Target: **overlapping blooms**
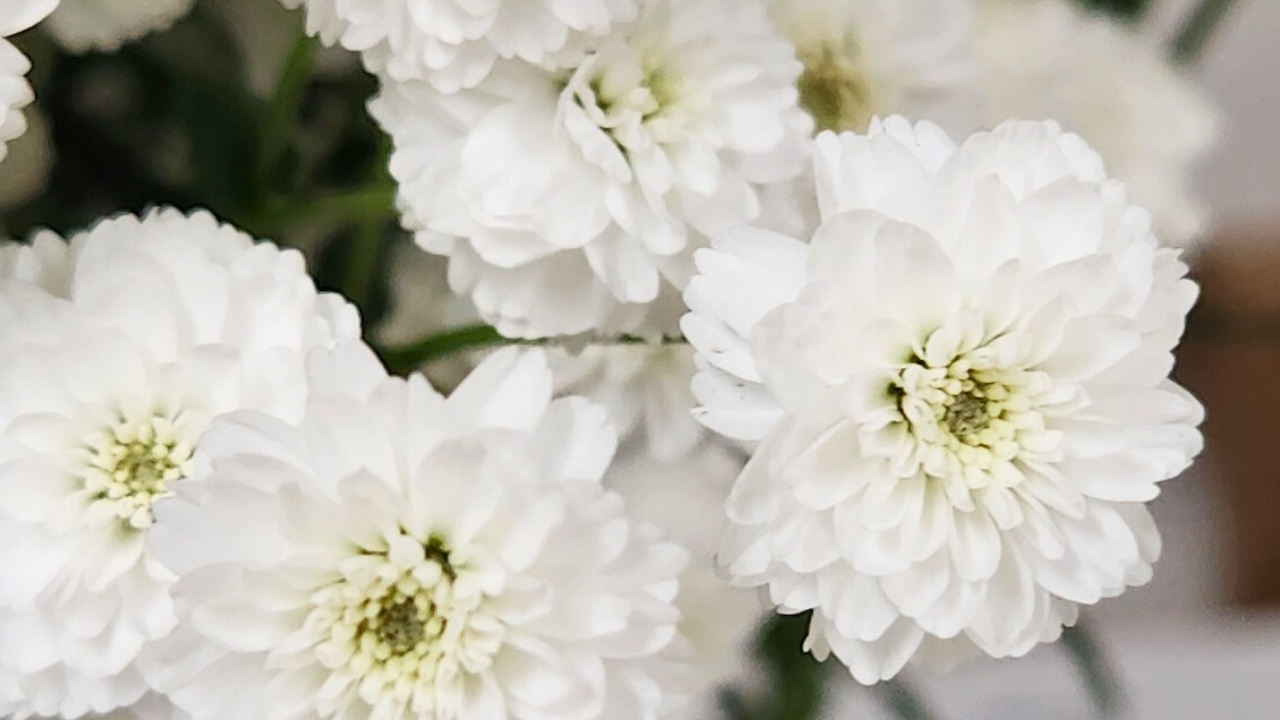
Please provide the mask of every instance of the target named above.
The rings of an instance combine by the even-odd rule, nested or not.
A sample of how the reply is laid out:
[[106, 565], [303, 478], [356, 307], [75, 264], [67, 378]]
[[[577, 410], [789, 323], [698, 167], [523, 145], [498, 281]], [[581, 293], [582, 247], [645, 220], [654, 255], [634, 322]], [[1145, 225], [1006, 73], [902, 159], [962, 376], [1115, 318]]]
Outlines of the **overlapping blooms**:
[[160, 504], [150, 547], [182, 576], [174, 590], [186, 624], [168, 642], [154, 680], [196, 719], [298, 717], [355, 718], [657, 718], [678, 696], [678, 612], [672, 604], [686, 553], [624, 515], [622, 499], [600, 485], [617, 442], [602, 409], [578, 398], [552, 400], [552, 378], [542, 353], [507, 349], [490, 357], [446, 400], [418, 376], [390, 380], [367, 349], [352, 348], [313, 356], [312, 395], [302, 420], [289, 424], [259, 413], [239, 412], [216, 420], [205, 441], [198, 481], [184, 484]]
[[659, 460], [641, 445], [621, 454], [609, 474], [606, 485], [625, 497], [630, 515], [664, 529], [671, 540], [685, 548], [691, 559], [680, 577], [680, 590], [675, 602], [681, 613], [680, 629], [692, 648], [689, 683], [693, 691], [691, 701], [671, 717], [699, 720], [721, 716], [719, 691], [749, 679], [753, 660], [750, 646], [768, 611], [763, 599], [753, 590], [732, 587], [715, 568], [713, 558], [717, 540], [726, 522], [723, 507], [733, 478], [742, 467], [743, 459], [735, 452], [712, 440], [703, 444], [699, 451], [672, 461]]
[[403, 222], [426, 250], [451, 257], [450, 278], [453, 290], [471, 297], [483, 317], [508, 336], [535, 337], [589, 332], [672, 332], [680, 309], [678, 293], [691, 273], [689, 255], [704, 236], [751, 219], [759, 213], [758, 184], [784, 180], [800, 173], [808, 122], [796, 104], [795, 81], [801, 69], [789, 45], [777, 35], [760, 4], [723, 0], [656, 1], [648, 4], [637, 21], [603, 40], [577, 67], [557, 73], [522, 63], [502, 63], [475, 89], [454, 95], [441, 94], [426, 83], [387, 83], [370, 110], [396, 142], [390, 169], [398, 181]]
[[1220, 115], [1205, 93], [1169, 62], [1163, 49], [1137, 31], [1102, 15], [1088, 13], [1069, 0], [985, 0], [979, 3], [973, 51], [980, 60], [986, 124], [994, 124], [1008, 117], [1053, 118], [1086, 139], [1104, 158], [1109, 174], [1125, 182], [1131, 200], [1152, 212], [1161, 242], [1182, 248], [1204, 238], [1209, 220], [1207, 205], [1194, 186], [1192, 173], [1219, 140]]
[[478, 85], [485, 78], [499, 58], [515, 59], [552, 68], [579, 62], [585, 45], [636, 17], [639, 0], [497, 0], [479, 3], [462, 0], [376, 0], [359, 4], [340, 0], [281, 0], [289, 8], [305, 7], [307, 31], [329, 45], [337, 44], [362, 54], [368, 68], [398, 81], [427, 79], [444, 93]]
[[728, 500], [731, 529], [719, 557], [738, 584], [767, 586], [782, 613], [813, 611], [809, 648], [821, 658], [833, 652], [864, 684], [891, 677], [912, 657], [945, 664], [975, 649], [997, 657], [1021, 655], [1076, 621], [1077, 608], [1149, 580], [1160, 537], [1143, 503], [1158, 494], [1158, 483], [1181, 472], [1200, 448], [1200, 405], [1168, 378], [1172, 355], [1197, 292], [1175, 250], [1160, 249], [1146, 212], [1129, 204], [1121, 183], [1106, 178], [1099, 155], [1052, 123], [1010, 122], [956, 146], [936, 126], [890, 118], [864, 136], [824, 134], [817, 139], [817, 193], [823, 221], [810, 243], [749, 227], [720, 235], [697, 259], [699, 272], [685, 295], [692, 310], [682, 323], [703, 368], [695, 382], [703, 422], [725, 434], [760, 444]]
[[630, 441], [645, 453], [663, 462], [674, 463], [691, 452], [697, 451], [706, 430], [692, 418], [692, 410], [696, 403], [689, 386], [695, 370], [692, 350], [686, 345], [623, 344], [587, 347], [578, 352], [560, 351], [549, 354], [559, 393], [583, 396], [601, 404], [608, 410], [610, 419], [624, 443]]
[[47, 19], [44, 28], [58, 43], [71, 52], [113, 51], [130, 42], [138, 40], [150, 33], [165, 30], [190, 12], [196, 0], [60, 0], [55, 11]]
[[769, 0], [772, 16], [796, 48], [805, 69], [798, 82], [802, 107], [814, 117], [816, 130], [865, 132], [873, 116], [892, 114], [926, 118], [945, 127], [968, 126], [974, 122], [976, 71], [969, 44], [973, 0]]
[[141, 218], [125, 215], [106, 220], [66, 241], [50, 232], [37, 233], [29, 246], [10, 244], [0, 250], [0, 486], [8, 500], [0, 510], [0, 663], [0, 703], [12, 717], [49, 716], [78, 717], [130, 705], [147, 690], [137, 666], [150, 645], [170, 632], [176, 621], [168, 591], [173, 576], [145, 547], [154, 502], [187, 480], [195, 468], [194, 452], [212, 416], [245, 407], [293, 420], [301, 413], [308, 393], [302, 362], [307, 350], [357, 340], [360, 328], [355, 308], [333, 295], [317, 294], [298, 253], [259, 243], [201, 211], [191, 215], [160, 208]]

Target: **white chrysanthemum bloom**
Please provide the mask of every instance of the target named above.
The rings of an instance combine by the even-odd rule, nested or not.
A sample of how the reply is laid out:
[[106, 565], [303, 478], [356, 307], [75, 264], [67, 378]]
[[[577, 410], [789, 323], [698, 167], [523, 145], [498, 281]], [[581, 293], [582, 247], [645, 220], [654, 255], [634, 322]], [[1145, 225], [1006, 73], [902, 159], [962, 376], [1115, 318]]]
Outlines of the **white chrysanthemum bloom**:
[[188, 215], [162, 208], [141, 218], [126, 215], [103, 221], [66, 242], [50, 232], [35, 234], [30, 245], [0, 246], [0, 490], [8, 500], [0, 507], [0, 688], [16, 705], [16, 716], [77, 716], [105, 712], [136, 702], [146, 688], [138, 671], [138, 656], [174, 627], [169, 571], [144, 548], [154, 503], [193, 473], [193, 452], [212, 416], [245, 407], [295, 420], [305, 404], [304, 353], [359, 338], [356, 309], [334, 295], [317, 294], [298, 253], [259, 243], [203, 212]]
[[160, 503], [150, 547], [181, 576], [174, 590], [186, 624], [167, 643], [154, 682], [195, 719], [306, 717], [350, 719], [653, 718], [675, 698], [664, 692], [681, 672], [675, 593], [686, 554], [677, 546], [658, 539], [658, 529], [628, 521], [621, 498], [600, 484], [617, 442], [603, 410], [578, 397], [552, 401], [552, 379], [542, 352], [508, 349], [491, 355], [445, 400], [418, 375], [392, 380], [365, 348], [313, 355], [312, 394], [304, 418], [295, 425], [247, 411], [216, 420], [202, 447], [200, 478]]
[[1078, 604], [1091, 604], [1149, 580], [1161, 539], [1143, 503], [1157, 496], [1158, 483], [1181, 472], [1201, 447], [1199, 403], [1168, 379], [1175, 347], [1197, 292], [1175, 250], [1159, 248], [1147, 212], [1128, 204], [1122, 184], [1106, 178], [1102, 161], [1082, 140], [1050, 123], [1010, 122], [956, 146], [935, 126], [895, 118], [874, 123], [867, 136], [823, 134], [816, 142], [817, 186], [823, 221], [810, 244], [751, 227], [724, 234], [697, 257], [699, 271], [685, 295], [692, 310], [682, 323], [703, 367], [694, 384], [704, 423], [728, 436], [761, 443], [727, 502], [731, 527], [719, 555], [739, 585], [766, 585], [782, 613], [813, 612], [809, 647], [821, 658], [832, 652], [865, 684], [891, 677], [913, 656], [943, 665], [976, 648], [994, 657], [1019, 656], [1075, 622]]
[[947, 127], [970, 124], [976, 95], [976, 71], [968, 44], [974, 0], [769, 0], [773, 17], [796, 48], [805, 69], [798, 82], [801, 104], [814, 118], [816, 130], [865, 131], [873, 117], [894, 114], [925, 118]]
[[471, 297], [481, 314], [507, 336], [528, 337], [575, 334], [589, 331], [657, 333], [674, 330], [678, 293], [691, 273], [690, 252], [703, 236], [750, 220], [759, 213], [758, 183], [780, 181], [800, 174], [809, 122], [797, 105], [794, 83], [801, 69], [789, 44], [777, 35], [760, 4], [725, 0], [657, 0], [646, 7], [637, 23], [610, 37], [577, 68], [556, 73], [514, 63], [501, 65], [475, 90], [444, 96], [424, 83], [388, 83], [370, 109], [396, 142], [390, 170], [399, 182], [403, 221], [426, 250], [450, 256], [450, 282], [455, 291]]
[[714, 566], [715, 545], [725, 524], [724, 503], [733, 480], [744, 464], [740, 456], [719, 443], [707, 442], [700, 451], [673, 462], [661, 461], [640, 446], [622, 454], [607, 478], [606, 485], [623, 495], [632, 516], [661, 528], [690, 553], [690, 561], [680, 578], [680, 590], [676, 602], [681, 613], [680, 630], [692, 646], [690, 682], [695, 690], [693, 701], [668, 719], [704, 720], [720, 716], [718, 691], [749, 676], [752, 669], [752, 643], [770, 611], [756, 591], [732, 587]]
[[397, 81], [429, 79], [443, 93], [476, 86], [486, 77], [499, 58], [518, 59], [529, 63], [552, 66], [577, 60], [589, 44], [637, 16], [638, 0], [495, 0], [478, 3], [461, 0], [373, 0], [356, 4], [344, 0], [281, 0], [287, 8], [305, 7], [307, 32], [328, 45], [336, 44], [361, 53], [368, 69]]
[[74, 53], [83, 53], [91, 51], [113, 51], [128, 43], [136, 41], [151, 33], [166, 30], [190, 12], [195, 0], [61, 0], [57, 8], [45, 21], [44, 28], [63, 48]]
[[1130, 199], [1152, 212], [1161, 241], [1171, 246], [1187, 246], [1202, 238], [1208, 228], [1209, 208], [1194, 187], [1193, 171], [1218, 142], [1220, 121], [1218, 109], [1196, 84], [1168, 61], [1164, 47], [1105, 15], [1089, 13], [1070, 0], [982, 0], [973, 45], [981, 64], [988, 125], [1009, 117], [1053, 117], [1084, 138], [1105, 160], [1109, 174], [1125, 182]]
[[579, 352], [557, 351], [550, 353], [558, 393], [584, 396], [604, 406], [622, 441], [632, 441], [659, 460], [672, 463], [694, 450], [707, 432], [691, 415], [696, 403], [689, 386], [695, 371], [692, 349], [686, 345], [627, 344], [623, 345], [589, 345]]

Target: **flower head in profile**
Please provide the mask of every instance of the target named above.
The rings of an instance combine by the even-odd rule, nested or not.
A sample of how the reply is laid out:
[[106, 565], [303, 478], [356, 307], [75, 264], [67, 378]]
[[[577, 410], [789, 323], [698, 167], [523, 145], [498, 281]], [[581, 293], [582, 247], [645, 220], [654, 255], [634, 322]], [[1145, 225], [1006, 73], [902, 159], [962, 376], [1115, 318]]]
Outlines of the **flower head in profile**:
[[691, 701], [669, 718], [693, 720], [721, 717], [719, 692], [747, 679], [752, 671], [752, 644], [769, 609], [755, 590], [732, 587], [713, 564], [716, 544], [725, 524], [724, 504], [733, 480], [742, 467], [744, 457], [721, 442], [703, 442], [698, 452], [668, 460], [659, 458], [640, 445], [622, 452], [607, 477], [606, 486], [622, 494], [633, 517], [664, 529], [671, 541], [687, 550], [690, 560], [680, 577], [680, 589], [675, 602], [681, 613], [679, 628], [691, 647], [688, 681], [692, 691]]
[[47, 19], [43, 27], [63, 48], [74, 53], [84, 53], [92, 51], [114, 51], [151, 33], [166, 30], [191, 11], [196, 0], [60, 0], [55, 11]]
[[638, 0], [512, 0], [478, 3], [461, 0], [372, 0], [355, 4], [341, 0], [281, 0], [287, 8], [305, 8], [307, 33], [319, 36], [326, 45], [338, 45], [361, 53], [367, 67], [396, 81], [428, 80], [442, 92], [453, 92], [480, 84], [501, 57], [555, 68], [581, 59], [585, 46], [637, 17]]
[[103, 221], [66, 241], [50, 232], [36, 234], [29, 245], [0, 246], [0, 489], [9, 500], [0, 509], [0, 700], [8, 699], [16, 716], [79, 716], [131, 705], [146, 689], [137, 667], [147, 649], [176, 623], [168, 590], [173, 575], [144, 547], [156, 501], [187, 481], [195, 470], [194, 453], [212, 416], [245, 407], [286, 418], [297, 417], [305, 402], [304, 355], [311, 349], [357, 340], [360, 326], [355, 308], [335, 296], [317, 293], [298, 253], [259, 243], [203, 212], [187, 215], [163, 208], [139, 217], [124, 215]]
[[972, 50], [980, 62], [986, 122], [993, 123], [1009, 117], [1053, 117], [1070, 131], [1080, 134], [1105, 160], [1109, 174], [1125, 182], [1129, 198], [1153, 214], [1158, 235], [1164, 244], [1184, 248], [1203, 238], [1210, 218], [1206, 203], [1194, 187], [1193, 172], [1219, 141], [1220, 113], [1203, 91], [1169, 61], [1164, 48], [1104, 14], [1090, 13], [1071, 0], [985, 0], [979, 3]]
[[730, 0], [658, 0], [647, 5], [637, 21], [605, 39], [575, 67], [557, 72], [517, 63], [503, 64], [473, 90], [446, 96], [424, 83], [387, 83], [370, 110], [396, 142], [390, 169], [398, 181], [403, 222], [426, 250], [450, 257], [450, 284], [456, 292], [470, 296], [482, 316], [507, 336], [540, 337], [590, 332], [659, 334], [673, 331], [680, 310], [679, 293], [691, 273], [690, 251], [708, 234], [751, 220], [759, 213], [759, 186], [799, 175], [809, 123], [796, 104], [795, 81], [801, 71], [791, 46], [775, 32], [761, 5]]
[[695, 369], [692, 349], [682, 344], [623, 344], [589, 346], [578, 352], [559, 351], [549, 354], [558, 392], [586, 397], [604, 406], [622, 441], [663, 462], [672, 463], [697, 450], [707, 431], [691, 416], [696, 402], [689, 388]]
[[893, 118], [873, 124], [867, 136], [823, 134], [816, 140], [817, 193], [823, 221], [809, 243], [750, 227], [723, 234], [697, 257], [699, 271], [685, 295], [692, 310], [682, 323], [703, 368], [694, 383], [703, 422], [726, 435], [760, 443], [727, 502], [731, 526], [719, 555], [737, 584], [766, 586], [782, 613], [813, 612], [808, 646], [821, 658], [833, 652], [864, 684], [891, 677], [911, 658], [945, 664], [976, 649], [996, 657], [1019, 656], [1076, 621], [1077, 608], [1149, 580], [1161, 541], [1144, 503], [1158, 494], [1158, 484], [1183, 470], [1200, 448], [1201, 406], [1168, 378], [1184, 319], [1197, 294], [1176, 251], [1159, 247], [1147, 212], [1129, 204], [1121, 183], [1106, 178], [1101, 160], [1082, 140], [1050, 123], [1010, 122], [956, 146], [937, 127]]
[[21, 136], [27, 130], [27, 123], [21, 111], [34, 100], [34, 94], [25, 77], [30, 68], [30, 63], [24, 55], [5, 38], [28, 29], [42, 20], [58, 6], [58, 0], [7, 0], [3, 15], [0, 19], [0, 162], [7, 156], [7, 143]]
[[926, 118], [948, 127], [970, 121], [977, 77], [968, 44], [973, 0], [769, 0], [771, 13], [786, 36], [792, 41], [805, 68], [798, 81], [801, 105], [814, 118], [816, 130], [865, 132], [873, 116], [895, 114]]
[[686, 553], [659, 538], [657, 529], [628, 520], [621, 498], [600, 484], [617, 442], [602, 409], [579, 398], [552, 400], [552, 377], [541, 351], [503, 350], [489, 357], [445, 400], [420, 377], [389, 379], [367, 348], [353, 346], [313, 357], [311, 398], [302, 419], [292, 424], [255, 412], [237, 412], [215, 421], [201, 449], [199, 482], [185, 483], [159, 505], [150, 547], [181, 576], [174, 591], [185, 624], [167, 642], [152, 680], [195, 719], [306, 717], [389, 720], [430, 717], [484, 720], [491, 718], [656, 718], [679, 698], [669, 691], [680, 682], [678, 612], [672, 603]]

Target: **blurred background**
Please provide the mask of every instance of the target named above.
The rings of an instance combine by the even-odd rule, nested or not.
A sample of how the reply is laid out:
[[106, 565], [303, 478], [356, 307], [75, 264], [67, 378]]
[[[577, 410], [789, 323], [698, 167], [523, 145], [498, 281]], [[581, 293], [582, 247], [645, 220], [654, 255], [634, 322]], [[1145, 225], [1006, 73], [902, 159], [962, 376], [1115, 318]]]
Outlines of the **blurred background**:
[[[394, 189], [385, 172], [386, 145], [362, 109], [376, 83], [356, 70], [355, 57], [298, 41], [298, 18], [263, 0], [199, 0], [194, 13], [171, 30], [112, 54], [67, 55], [40, 31], [25, 32], [14, 40], [32, 58], [40, 112], [0, 170], [0, 233], [21, 237], [38, 223], [66, 232], [98, 216], [157, 203], [208, 207], [256, 236], [280, 239], [305, 250], [321, 286], [342, 291], [361, 307], [368, 327], [392, 343], [411, 341], [425, 324], [465, 322], [465, 310], [440, 303], [441, 270], [412, 249], [386, 217]], [[1223, 109], [1221, 147], [1200, 169], [1200, 183], [1215, 211], [1215, 230], [1192, 262], [1204, 291], [1184, 344], [1178, 375], [1207, 405], [1207, 452], [1189, 476], [1168, 483], [1153, 509], [1166, 539], [1154, 582], [1096, 608], [1087, 617], [1105, 663], [1098, 677], [1120, 697], [1116, 717], [1146, 720], [1280, 719], [1280, 304], [1280, 0], [1238, 0], [1192, 72]], [[939, 720], [1083, 720], [1099, 716], [1062, 646], [1047, 646], [1018, 661], [977, 661], [945, 676], [909, 670], [903, 680]], [[830, 720], [890, 720], [884, 697], [839, 678], [824, 710]], [[1170, 38], [1194, 0], [1151, 0], [1143, 32]], [[397, 275], [374, 272], [377, 265], [410, 265], [436, 283], [399, 289], [417, 316], [391, 316]], [[49, 152], [49, 134], [56, 134], [57, 157]]]

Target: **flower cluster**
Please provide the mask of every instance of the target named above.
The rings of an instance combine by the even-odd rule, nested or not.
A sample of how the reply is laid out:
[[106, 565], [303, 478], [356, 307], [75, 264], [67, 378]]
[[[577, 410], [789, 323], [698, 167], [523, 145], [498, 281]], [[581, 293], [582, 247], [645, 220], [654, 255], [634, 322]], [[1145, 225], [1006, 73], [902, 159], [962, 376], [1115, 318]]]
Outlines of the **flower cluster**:
[[[280, 0], [321, 43], [356, 52], [379, 86], [367, 107], [390, 147], [396, 206], [384, 210], [413, 237], [391, 251], [391, 315], [371, 320], [367, 342], [353, 302], [317, 289], [299, 251], [256, 239], [206, 212], [161, 208], [109, 217], [65, 238], [46, 229], [0, 247], [0, 716], [7, 718], [457, 720], [675, 720], [715, 716], [718, 690], [750, 673], [750, 644], [769, 615], [808, 615], [807, 652], [840, 661], [863, 684], [892, 678], [910, 661], [946, 666], [972, 654], [1014, 658], [1057, 638], [1087, 606], [1149, 580], [1161, 540], [1145, 504], [1200, 451], [1201, 405], [1170, 379], [1174, 351], [1197, 293], [1179, 249], [1205, 229], [1186, 172], [1213, 140], [1214, 112], [1131, 32], [1053, 0]], [[7, 0], [0, 37], [41, 25], [69, 52], [109, 50], [176, 22], [193, 0]], [[28, 59], [0, 38], [0, 152], [26, 129]], [[427, 331], [479, 317], [459, 335], [505, 346], [482, 358]], [[409, 365], [451, 349], [448, 371], [398, 377], [381, 362]], [[243, 214], [251, 224], [276, 207], [265, 200]]]

